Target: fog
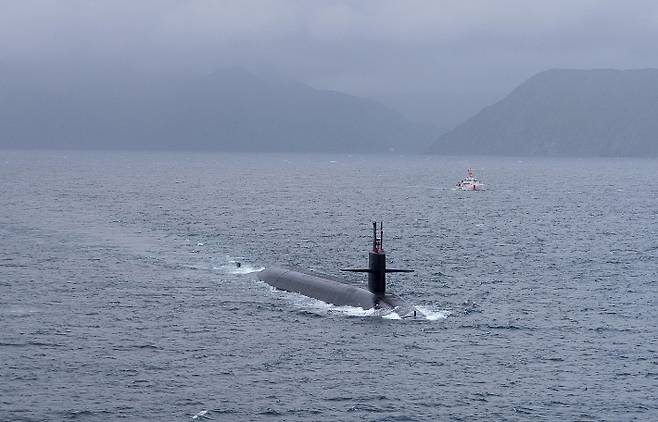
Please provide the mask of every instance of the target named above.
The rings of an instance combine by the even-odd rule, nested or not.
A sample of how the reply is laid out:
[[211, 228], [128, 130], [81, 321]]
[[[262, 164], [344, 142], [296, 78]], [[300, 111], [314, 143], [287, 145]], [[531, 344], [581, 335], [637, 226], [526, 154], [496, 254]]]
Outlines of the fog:
[[651, 1], [520, 1], [323, 1], [180, 1], [168, 0], [114, 1], [62, 0], [31, 1], [0, 1], [0, 66], [72, 75], [74, 70], [113, 73], [122, 72], [205, 75], [220, 67], [242, 66], [256, 73], [283, 75], [321, 89], [330, 89], [376, 99], [414, 119], [444, 129], [463, 117], [496, 100], [536, 72], [552, 68], [635, 68], [658, 67], [658, 3]]

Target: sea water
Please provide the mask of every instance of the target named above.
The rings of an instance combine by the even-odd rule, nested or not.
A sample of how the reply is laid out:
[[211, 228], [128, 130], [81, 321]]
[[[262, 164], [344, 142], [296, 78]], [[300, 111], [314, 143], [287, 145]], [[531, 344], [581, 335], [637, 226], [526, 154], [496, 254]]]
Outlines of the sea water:
[[[382, 421], [476, 420], [657, 420], [658, 412], [658, 161], [649, 159], [599, 159], [269, 154], [0, 151], [0, 420], [25, 421], [191, 420]], [[421, 311], [417, 319], [398, 319], [395, 314], [329, 305], [303, 296], [277, 291], [258, 281], [254, 272], [270, 265], [296, 266], [340, 276], [339, 268], [366, 265], [373, 220], [384, 221], [384, 246], [391, 267], [416, 269], [416, 273], [391, 275], [387, 286]], [[468, 193], [451, 189], [471, 166], [488, 190]], [[362, 275], [346, 274], [353, 283], [364, 282]]]

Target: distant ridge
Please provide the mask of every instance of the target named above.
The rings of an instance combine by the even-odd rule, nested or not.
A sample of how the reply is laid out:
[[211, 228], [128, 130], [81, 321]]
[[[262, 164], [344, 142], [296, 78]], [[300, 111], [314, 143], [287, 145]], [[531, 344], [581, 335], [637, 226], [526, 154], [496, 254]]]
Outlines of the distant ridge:
[[533, 76], [497, 103], [485, 108], [451, 131], [441, 136], [430, 148], [430, 153], [449, 154], [604, 156], [658, 156], [658, 69], [622, 70], [575, 70], [553, 69]]
[[315, 89], [301, 83], [272, 77], [261, 77], [239, 67], [218, 70], [210, 75], [194, 78], [169, 78], [158, 75], [137, 75], [107, 73], [103, 76], [92, 74], [73, 75], [65, 72], [53, 75], [35, 70], [28, 72], [10, 72], [0, 69], [0, 148], [163, 149], [250, 151], [322, 151], [345, 152], [421, 152], [431, 143], [432, 135], [422, 127], [405, 119], [401, 114], [373, 101], [337, 92]]

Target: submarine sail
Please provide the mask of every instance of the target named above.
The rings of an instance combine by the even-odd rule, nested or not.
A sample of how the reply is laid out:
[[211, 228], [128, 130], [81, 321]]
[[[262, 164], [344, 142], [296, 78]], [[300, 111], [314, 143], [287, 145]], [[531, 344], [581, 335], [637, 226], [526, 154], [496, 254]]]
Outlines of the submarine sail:
[[386, 268], [386, 257], [383, 247], [383, 223], [380, 223], [378, 235], [377, 223], [373, 221], [373, 244], [372, 249], [369, 253], [369, 268], [340, 269], [343, 271], [363, 273], [368, 273], [367, 289], [362, 288], [352, 285], [341, 279], [327, 275], [283, 268], [266, 268], [258, 273], [259, 279], [278, 289], [301, 294], [331, 304], [339, 306], [353, 306], [365, 309], [396, 309], [401, 316], [417, 315], [415, 309], [404, 302], [401, 298], [396, 295], [386, 292], [386, 274], [398, 272], [413, 272], [413, 270]]

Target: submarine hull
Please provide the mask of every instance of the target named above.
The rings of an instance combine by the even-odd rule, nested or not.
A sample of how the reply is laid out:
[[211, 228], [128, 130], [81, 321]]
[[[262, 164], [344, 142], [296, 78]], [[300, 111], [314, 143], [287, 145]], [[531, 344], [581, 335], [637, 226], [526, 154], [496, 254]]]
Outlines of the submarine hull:
[[319, 274], [313, 274], [282, 268], [269, 268], [258, 272], [258, 279], [280, 290], [297, 293], [334, 305], [359, 307], [365, 309], [385, 309], [396, 310], [400, 316], [415, 315], [414, 308], [405, 303], [401, 298], [393, 294], [377, 294], [362, 288], [347, 284], [331, 276]]

